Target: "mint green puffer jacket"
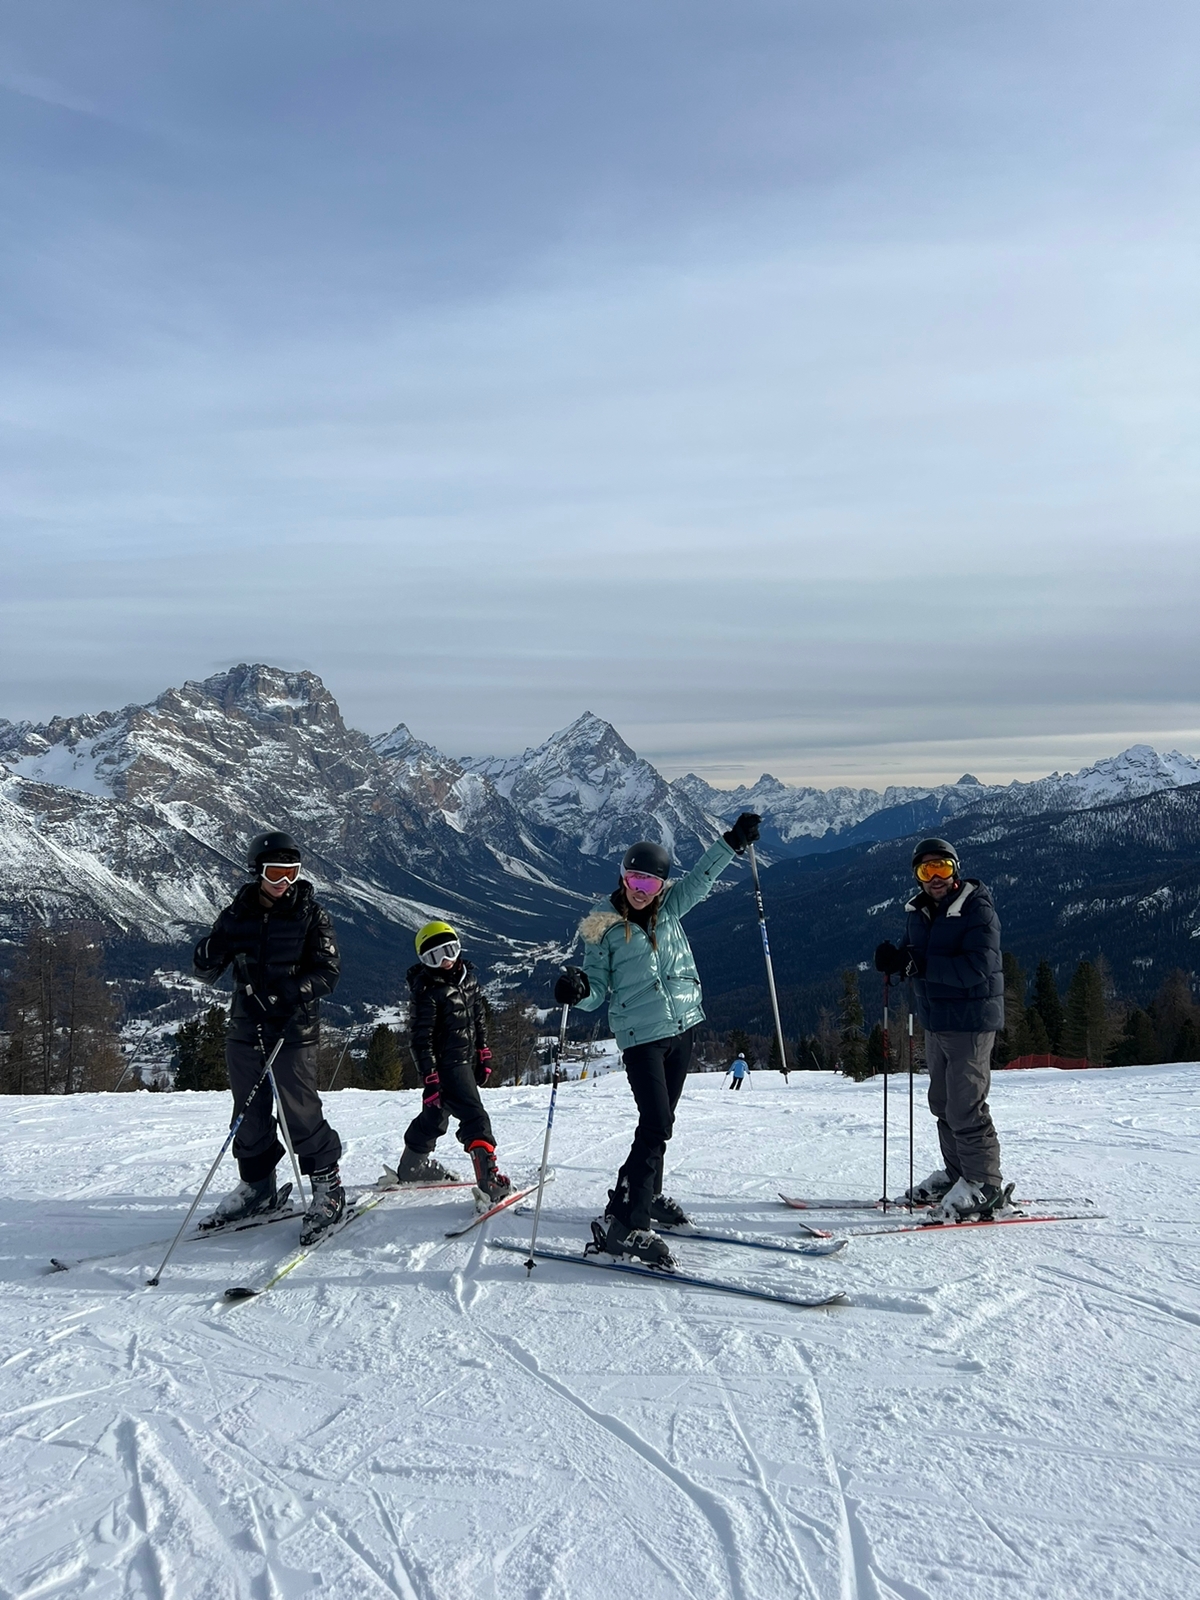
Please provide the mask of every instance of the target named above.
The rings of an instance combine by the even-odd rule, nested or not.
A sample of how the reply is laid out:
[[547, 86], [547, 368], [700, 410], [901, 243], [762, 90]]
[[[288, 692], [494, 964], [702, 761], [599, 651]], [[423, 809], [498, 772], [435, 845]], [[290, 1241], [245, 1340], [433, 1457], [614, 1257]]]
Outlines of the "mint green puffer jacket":
[[717, 840], [686, 875], [667, 884], [657, 917], [655, 950], [646, 932], [634, 922], [627, 923], [608, 901], [600, 903], [578, 926], [585, 944], [584, 969], [592, 990], [578, 1005], [578, 1010], [591, 1011], [608, 1001], [610, 1021], [619, 1049], [678, 1035], [702, 1021], [701, 988], [693, 955], [680, 919], [709, 893], [717, 878], [736, 854], [723, 840]]

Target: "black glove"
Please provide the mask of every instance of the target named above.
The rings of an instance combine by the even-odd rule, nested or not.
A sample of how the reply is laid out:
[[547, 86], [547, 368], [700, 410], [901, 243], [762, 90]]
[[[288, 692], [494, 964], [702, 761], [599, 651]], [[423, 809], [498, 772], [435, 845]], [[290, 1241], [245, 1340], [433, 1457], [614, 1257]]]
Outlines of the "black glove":
[[877, 946], [874, 956], [874, 965], [879, 972], [893, 976], [901, 975], [906, 972], [910, 964], [910, 953], [900, 949], [888, 940]]
[[590, 983], [584, 971], [578, 967], [568, 966], [557, 980], [554, 987], [554, 1000], [561, 1005], [575, 1005], [590, 995]]
[[738, 855], [742, 854], [747, 846], [759, 840], [761, 816], [753, 813], [741, 813], [731, 828], [722, 835], [724, 840]]

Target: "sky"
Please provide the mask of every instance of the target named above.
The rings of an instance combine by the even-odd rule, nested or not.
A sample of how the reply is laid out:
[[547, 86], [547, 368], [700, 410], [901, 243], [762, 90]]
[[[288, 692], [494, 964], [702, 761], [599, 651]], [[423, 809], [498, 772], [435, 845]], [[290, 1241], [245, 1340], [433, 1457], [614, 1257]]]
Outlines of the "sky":
[[669, 775], [859, 784], [1026, 777], [1075, 768], [1134, 742], [1199, 751], [1200, 458], [1200, 15], [1193, 4], [943, 0], [556, 1], [211, 0], [206, 4], [6, 2], [0, 5], [0, 561], [0, 716], [16, 720], [119, 707], [244, 660], [318, 672], [352, 724], [374, 733], [400, 722], [452, 755], [516, 753], [591, 709]]

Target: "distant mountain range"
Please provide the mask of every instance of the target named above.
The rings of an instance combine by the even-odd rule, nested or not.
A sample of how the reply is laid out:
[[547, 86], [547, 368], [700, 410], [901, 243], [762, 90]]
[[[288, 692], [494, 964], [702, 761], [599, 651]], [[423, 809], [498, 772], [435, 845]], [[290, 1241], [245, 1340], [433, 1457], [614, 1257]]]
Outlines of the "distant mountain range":
[[[1080, 959], [1108, 958], [1118, 993], [1145, 1000], [1173, 967], [1193, 972], [1200, 964], [1200, 783], [1079, 808], [1023, 816], [987, 800], [959, 814], [945, 831], [960, 853], [965, 874], [988, 882], [998, 905], [1005, 948], [1015, 952], [1030, 977], [1039, 958], [1048, 958], [1064, 985]], [[813, 1029], [821, 1006], [833, 1006], [841, 970], [871, 962], [875, 945], [902, 932], [904, 903], [913, 891], [911, 840], [852, 845], [841, 851], [782, 862], [762, 875], [781, 1006], [790, 1030]], [[744, 872], [734, 891], [698, 906], [688, 920], [689, 933], [704, 980], [706, 1010], [713, 1025], [767, 1031], [769, 1022], [755, 907]], [[869, 967], [864, 992], [878, 994], [879, 977]]]
[[[0, 935], [11, 947], [31, 918], [84, 918], [104, 925], [115, 969], [130, 978], [185, 965], [186, 948], [241, 882], [244, 844], [262, 826], [285, 826], [304, 842], [307, 873], [339, 921], [346, 961], [340, 1000], [380, 1003], [395, 997], [412, 952], [412, 930], [440, 914], [459, 926], [478, 962], [500, 986], [544, 979], [569, 946], [580, 910], [613, 884], [620, 855], [635, 837], [659, 838], [688, 866], [740, 810], [758, 810], [764, 818], [763, 859], [782, 962], [789, 960], [786, 904], [810, 904], [820, 872], [865, 909], [883, 896], [898, 838], [953, 827], [952, 838], [978, 840], [981, 857], [1019, 883], [1006, 854], [1026, 826], [1059, 827], [1058, 843], [1072, 839], [1072, 874], [1091, 879], [1082, 858], [1106, 861], [1116, 847], [1098, 819], [1147, 799], [1185, 796], [1200, 780], [1200, 760], [1138, 746], [1073, 775], [991, 787], [966, 776], [954, 785], [886, 790], [793, 788], [765, 775], [752, 788], [718, 791], [693, 774], [670, 783], [591, 712], [521, 756], [451, 758], [401, 725], [374, 739], [347, 727], [333, 698], [314, 674], [245, 665], [165, 692], [150, 704], [41, 724], [0, 722]], [[1187, 838], [1186, 810], [1130, 811], [1130, 847], [1152, 875]], [[822, 940], [820, 918], [796, 946], [797, 999], [845, 960], [859, 932]], [[713, 996], [739, 994], [741, 959], [715, 946], [706, 988]], [[744, 914], [744, 892], [734, 888], [695, 913], [719, 945], [724, 920]], [[1066, 913], [1080, 939], [1109, 934], [1100, 912]], [[1153, 838], [1132, 818], [1156, 816]], [[1069, 818], [1093, 819], [1072, 835]]]

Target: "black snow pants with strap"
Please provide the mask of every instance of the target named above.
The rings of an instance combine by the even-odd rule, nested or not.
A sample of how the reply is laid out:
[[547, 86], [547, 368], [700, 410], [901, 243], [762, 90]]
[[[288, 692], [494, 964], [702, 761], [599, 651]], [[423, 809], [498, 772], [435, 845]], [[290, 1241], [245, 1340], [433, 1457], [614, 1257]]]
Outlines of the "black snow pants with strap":
[[[336, 1165], [342, 1152], [339, 1136], [326, 1120], [317, 1089], [317, 1045], [284, 1045], [275, 1059], [273, 1072], [302, 1174], [324, 1171]], [[265, 1081], [255, 1096], [234, 1139], [233, 1150], [242, 1180], [255, 1183], [269, 1176], [286, 1153], [278, 1132], [270, 1080]], [[264, 1061], [263, 1051], [257, 1045], [235, 1039], [226, 1039], [226, 1059], [236, 1115], [261, 1074]]]
[[645, 1229], [651, 1227], [650, 1203], [662, 1190], [665, 1150], [673, 1132], [674, 1114], [689, 1067], [694, 1039], [694, 1029], [673, 1037], [637, 1045], [623, 1052], [624, 1067], [640, 1116], [629, 1155], [619, 1172], [608, 1211], [628, 1228]]

